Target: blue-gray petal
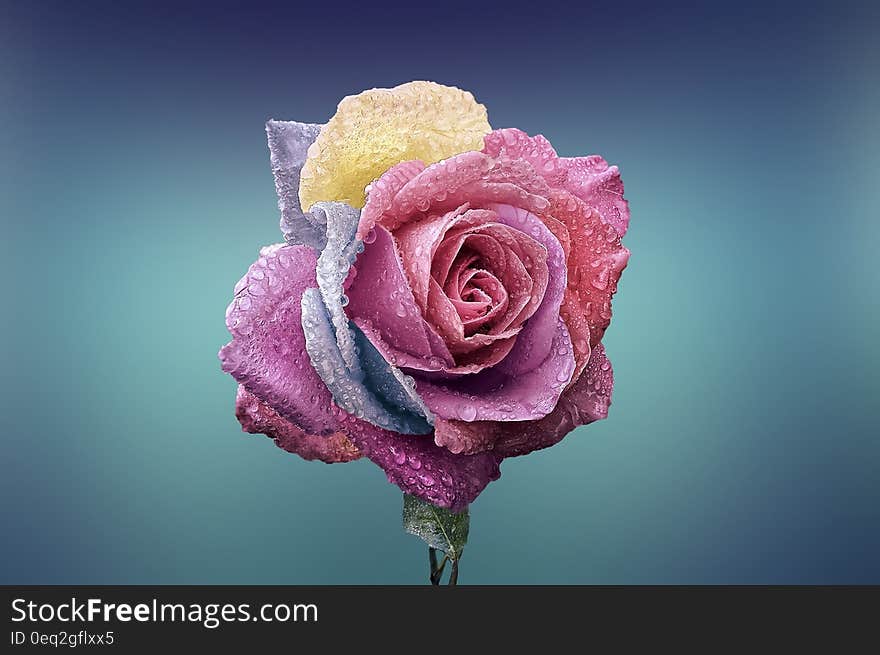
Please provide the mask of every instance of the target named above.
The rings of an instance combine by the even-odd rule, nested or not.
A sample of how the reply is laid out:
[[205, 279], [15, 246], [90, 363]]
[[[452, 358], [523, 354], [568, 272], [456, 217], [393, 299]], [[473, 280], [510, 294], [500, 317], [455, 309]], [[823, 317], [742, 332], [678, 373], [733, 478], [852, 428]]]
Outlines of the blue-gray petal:
[[307, 289], [302, 295], [302, 324], [306, 342], [306, 349], [316, 371], [330, 391], [336, 404], [345, 411], [374, 425], [395, 432], [410, 434], [428, 434], [432, 429], [424, 418], [408, 411], [402, 406], [384, 402], [367, 386], [373, 381], [372, 377], [350, 370], [346, 364], [340, 350], [332, 320], [318, 289]]
[[300, 172], [306, 159], [309, 146], [313, 143], [321, 129], [322, 125], [295, 122], [270, 120], [266, 124], [266, 128], [271, 162], [281, 213], [280, 227], [287, 243], [293, 245], [306, 245], [320, 251], [326, 242], [326, 228], [321, 222], [321, 217], [316, 217], [312, 213], [303, 211], [299, 199]]
[[360, 354], [360, 361], [368, 383], [380, 396], [393, 405], [404, 408], [410, 412], [424, 417], [432, 426], [434, 422], [433, 415], [418, 395], [415, 386], [415, 381], [404, 373], [398, 368], [390, 364], [367, 338], [359, 328], [352, 323], [351, 328], [355, 335], [355, 342]]
[[[401, 432], [429, 433], [433, 416], [416, 393], [414, 381], [397, 368], [389, 364], [348, 318], [344, 310], [344, 283], [363, 245], [355, 236], [361, 212], [349, 205], [338, 202], [318, 202], [311, 207], [311, 214], [326, 227], [326, 243], [317, 261], [316, 272], [317, 290], [335, 340], [335, 350], [331, 359], [321, 353], [316, 343], [309, 351], [316, 369], [332, 392], [339, 405], [350, 412], [360, 409], [364, 414], [360, 417], [378, 426]], [[353, 391], [352, 382], [364, 387], [364, 393]], [[310, 316], [310, 320], [322, 319], [322, 316]], [[306, 329], [307, 349], [309, 333]]]
[[337, 343], [346, 366], [353, 372], [358, 373], [360, 369], [357, 353], [355, 351], [354, 336], [349, 327], [349, 320], [343, 309], [343, 285], [358, 254], [358, 242], [355, 237], [360, 215], [358, 210], [344, 203], [336, 202], [318, 202], [311, 207], [311, 214], [319, 216], [326, 227], [327, 241], [317, 261], [316, 280], [324, 303], [336, 333]]

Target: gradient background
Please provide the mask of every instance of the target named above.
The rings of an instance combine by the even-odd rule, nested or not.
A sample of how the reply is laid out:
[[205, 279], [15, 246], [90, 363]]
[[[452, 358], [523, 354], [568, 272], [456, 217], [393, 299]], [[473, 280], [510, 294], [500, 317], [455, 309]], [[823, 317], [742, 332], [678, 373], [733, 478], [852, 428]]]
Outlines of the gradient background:
[[0, 583], [424, 583], [428, 572], [424, 546], [400, 529], [401, 495], [369, 461], [331, 467], [285, 454], [263, 437], [243, 434], [232, 413], [236, 383], [221, 372], [216, 352], [228, 339], [223, 315], [234, 285], [263, 245], [281, 240], [263, 125], [269, 117], [325, 122], [342, 95], [427, 78], [471, 90], [488, 107], [491, 124], [545, 134], [564, 156], [597, 152], [621, 166], [633, 217], [625, 243], [632, 251], [605, 342], [617, 376], [610, 419], [575, 432], [555, 448], [503, 463], [503, 475], [473, 504], [471, 537], [462, 565], [463, 583], [880, 583], [880, 266], [880, 11], [876, 3], [749, 7], [745, 4], [560, 3], [544, 0], [528, 8], [431, 2], [383, 9], [326, 1], [307, 8], [257, 9], [217, 2], [175, 9], [127, 3], [3, 3], [0, 18], [0, 193], [2, 224]]

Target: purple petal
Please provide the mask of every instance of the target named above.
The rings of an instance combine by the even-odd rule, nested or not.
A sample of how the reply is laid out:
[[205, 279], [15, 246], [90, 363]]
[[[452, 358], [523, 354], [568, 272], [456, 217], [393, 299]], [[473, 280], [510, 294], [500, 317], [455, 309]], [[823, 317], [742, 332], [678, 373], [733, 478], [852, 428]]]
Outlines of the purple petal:
[[512, 423], [499, 424], [500, 428], [493, 452], [504, 457], [518, 456], [556, 444], [577, 426], [584, 425], [607, 417], [613, 386], [613, 371], [602, 344], [598, 344], [593, 350], [588, 364], [578, 381], [566, 390], [553, 412], [537, 422], [524, 424]]
[[307, 460], [318, 460], [328, 463], [339, 463], [351, 461], [360, 458], [361, 454], [344, 433], [337, 433], [324, 436], [308, 434], [292, 423], [281, 417], [277, 412], [239, 385], [236, 400], [236, 416], [240, 422], [244, 431], [255, 434], [264, 434], [274, 440], [276, 445]]
[[336, 431], [337, 423], [331, 411], [330, 393], [315, 371], [305, 350], [305, 340], [301, 323], [301, 298], [305, 290], [316, 285], [315, 275], [316, 255], [312, 249], [302, 246], [277, 245], [262, 249], [259, 258], [235, 287], [235, 296], [227, 311], [227, 326], [234, 339], [219, 351], [223, 370], [231, 375], [250, 392], [282, 416], [310, 434], [329, 434]]
[[565, 254], [559, 241], [539, 218], [526, 210], [507, 205], [498, 204], [486, 206], [497, 213], [498, 221], [529, 234], [547, 249], [547, 266], [549, 270], [549, 280], [540, 306], [526, 323], [518, 336], [513, 350], [499, 365], [502, 370], [511, 375], [517, 375], [528, 371], [545, 361], [551, 350], [551, 342], [560, 313], [560, 308], [567, 281], [567, 274]]
[[613, 373], [602, 344], [598, 344], [593, 351], [589, 363], [579, 379], [564, 392], [552, 413], [537, 421], [516, 421], [512, 422], [443, 420], [438, 418], [435, 423], [435, 442], [452, 452], [470, 455], [490, 451], [501, 457], [517, 456], [554, 445], [575, 428], [607, 417], [613, 386]]
[[444, 448], [436, 446], [429, 435], [403, 435], [387, 431], [340, 411], [340, 427], [360, 451], [385, 471], [389, 481], [402, 489], [404, 493], [414, 495], [440, 507], [448, 508], [457, 512], [472, 502], [489, 482], [500, 478], [499, 459], [492, 453], [483, 453], [476, 455], [455, 455]]
[[542, 363], [528, 372], [513, 376], [507, 374], [500, 370], [500, 365], [473, 375], [446, 382], [429, 380], [414, 373], [417, 391], [428, 407], [438, 418], [468, 421], [519, 421], [540, 419], [552, 411], [574, 371], [575, 361], [567, 328], [563, 320], [557, 317], [555, 333], [550, 343], [550, 351]]

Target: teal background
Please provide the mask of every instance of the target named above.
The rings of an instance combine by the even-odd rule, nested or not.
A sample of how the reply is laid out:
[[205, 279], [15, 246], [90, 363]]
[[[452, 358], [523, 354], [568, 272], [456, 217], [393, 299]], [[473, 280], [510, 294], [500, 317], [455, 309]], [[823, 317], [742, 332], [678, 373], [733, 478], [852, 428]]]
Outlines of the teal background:
[[257, 10], [223, 2], [172, 9], [129, 3], [2, 3], [0, 29], [0, 216], [2, 220], [0, 571], [1, 583], [424, 583], [428, 572], [424, 546], [400, 529], [401, 495], [369, 461], [329, 466], [287, 455], [262, 436], [243, 434], [232, 413], [236, 383], [220, 371], [216, 351], [229, 339], [222, 319], [234, 285], [263, 245], [281, 240], [263, 125], [268, 117], [324, 122], [344, 94], [428, 78], [469, 89], [488, 107], [491, 123], [545, 134], [564, 156], [599, 152], [621, 167], [633, 218], [625, 243], [633, 253], [614, 304], [615, 317], [605, 340], [617, 379], [610, 419], [576, 431], [552, 449], [502, 463], [502, 476], [475, 501], [461, 581], [472, 583], [880, 583], [880, 448], [878, 422], [880, 343], [880, 220], [880, 12], [868, 3], [663, 5], [625, 2], [580, 7], [544, 1], [532, 7], [421, 3], [377, 9], [338, 2]]

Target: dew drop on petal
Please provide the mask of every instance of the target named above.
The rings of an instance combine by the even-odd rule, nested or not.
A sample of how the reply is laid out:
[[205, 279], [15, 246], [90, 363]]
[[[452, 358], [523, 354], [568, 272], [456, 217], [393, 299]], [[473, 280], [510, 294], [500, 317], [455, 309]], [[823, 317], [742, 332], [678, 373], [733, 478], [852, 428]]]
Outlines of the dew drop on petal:
[[468, 403], [461, 403], [458, 408], [458, 413], [461, 419], [468, 422], [472, 421], [476, 418], [477, 412], [476, 408], [472, 404]]

